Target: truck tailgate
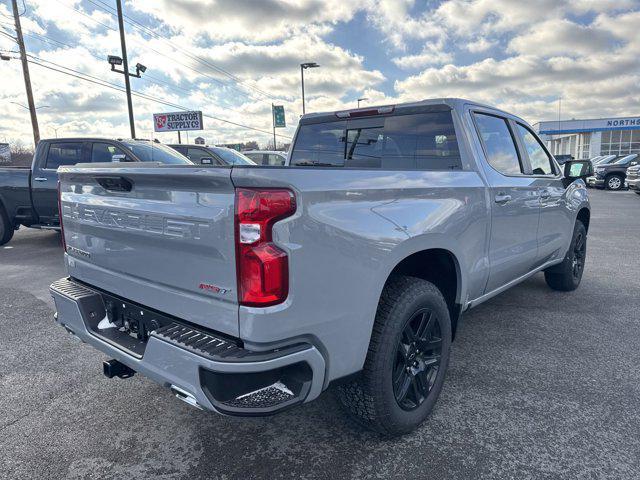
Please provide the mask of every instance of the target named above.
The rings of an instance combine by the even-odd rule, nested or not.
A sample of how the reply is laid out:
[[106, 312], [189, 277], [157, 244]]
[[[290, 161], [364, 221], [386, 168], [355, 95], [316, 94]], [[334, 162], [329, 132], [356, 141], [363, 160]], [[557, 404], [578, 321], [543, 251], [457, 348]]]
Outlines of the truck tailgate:
[[127, 299], [188, 321], [234, 336], [238, 336], [238, 314], [234, 236], [234, 189], [230, 178], [231, 168], [174, 167], [149, 165], [142, 168], [67, 167], [60, 170], [60, 190], [64, 232], [67, 248], [69, 273], [72, 277]]

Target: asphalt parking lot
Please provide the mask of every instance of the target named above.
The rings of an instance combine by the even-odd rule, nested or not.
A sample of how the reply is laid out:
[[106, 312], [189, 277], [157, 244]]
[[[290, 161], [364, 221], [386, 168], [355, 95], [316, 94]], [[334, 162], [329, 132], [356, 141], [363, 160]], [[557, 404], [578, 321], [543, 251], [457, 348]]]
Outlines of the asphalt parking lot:
[[630, 192], [591, 191], [592, 213], [587, 264], [581, 288], [569, 294], [550, 291], [540, 274], [468, 313], [454, 346], [448, 378], [439, 402], [429, 421], [413, 434], [394, 440], [383, 440], [351, 423], [328, 392], [315, 402], [274, 417], [253, 419], [228, 418], [196, 410], [173, 398], [167, 390], [139, 376], [126, 380], [108, 380], [101, 375], [102, 355], [87, 345], [78, 343], [53, 322], [48, 285], [65, 274], [57, 233], [22, 229], [8, 246], [0, 249], [0, 478], [411, 478], [640, 478], [640, 197]]

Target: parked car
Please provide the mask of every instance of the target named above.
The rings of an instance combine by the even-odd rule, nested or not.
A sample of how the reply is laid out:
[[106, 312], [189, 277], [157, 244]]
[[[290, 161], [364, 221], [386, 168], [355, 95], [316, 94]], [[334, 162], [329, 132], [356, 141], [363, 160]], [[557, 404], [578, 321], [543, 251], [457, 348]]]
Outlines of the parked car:
[[241, 153], [229, 148], [214, 146], [178, 144], [170, 144], [169, 146], [188, 158], [193, 162], [197, 164], [208, 164], [220, 166], [223, 165], [255, 165], [255, 162]]
[[287, 158], [286, 152], [278, 151], [261, 151], [253, 150], [249, 151], [243, 152], [246, 156], [250, 158], [260, 165], [281, 166], [285, 165]]
[[603, 162], [596, 165], [595, 168], [595, 175], [589, 178], [588, 179], [589, 184], [594, 187], [603, 188], [610, 190], [621, 190], [625, 185], [627, 169], [630, 165], [632, 161], [636, 160], [638, 156], [637, 154], [631, 154], [620, 158], [610, 163]]
[[631, 162], [631, 164], [628, 168], [626, 174], [626, 181], [629, 189], [639, 195], [640, 195], [640, 164], [635, 162]]
[[239, 416], [268, 415], [314, 399], [333, 385], [343, 405], [359, 422], [383, 434], [394, 435], [411, 431], [429, 415], [440, 393], [461, 314], [541, 271], [552, 290], [570, 291], [579, 287], [585, 262], [590, 206], [583, 179], [592, 169], [589, 161], [567, 162], [562, 171], [526, 121], [498, 109], [459, 99], [441, 99], [350, 111], [307, 114], [300, 119], [288, 168], [246, 167], [195, 169], [189, 166], [121, 169], [77, 165], [60, 169], [60, 200], [68, 276], [51, 285], [57, 320], [66, 330], [113, 358], [103, 365], [107, 377], [127, 377], [139, 372], [170, 388], [177, 397], [196, 407]]
[[158, 162], [166, 164], [183, 165], [191, 163], [187, 158], [161, 144], [144, 140], [138, 140], [91, 138], [61, 138], [40, 140], [36, 149], [31, 167], [0, 167], [0, 245], [8, 243], [13, 236], [15, 230], [22, 226], [35, 228], [59, 230], [59, 222], [57, 196], [57, 167], [89, 162]]

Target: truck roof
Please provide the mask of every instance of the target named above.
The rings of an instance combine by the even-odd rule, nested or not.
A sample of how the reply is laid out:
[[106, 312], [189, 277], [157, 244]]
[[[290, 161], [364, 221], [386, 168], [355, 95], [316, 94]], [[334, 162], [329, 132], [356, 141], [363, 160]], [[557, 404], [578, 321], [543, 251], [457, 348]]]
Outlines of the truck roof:
[[365, 107], [335, 111], [318, 112], [305, 114], [301, 118], [301, 124], [306, 120], [319, 119], [323, 117], [330, 117], [335, 120], [336, 115], [354, 112], [365, 112], [369, 110], [378, 109], [386, 107], [393, 107], [394, 110], [402, 110], [423, 107], [437, 106], [442, 105], [454, 110], [461, 110], [465, 105], [469, 105], [491, 110], [508, 116], [516, 118], [526, 123], [526, 121], [514, 114], [483, 103], [463, 98], [448, 97], [446, 98], [425, 99], [420, 101], [378, 105], [370, 105]]

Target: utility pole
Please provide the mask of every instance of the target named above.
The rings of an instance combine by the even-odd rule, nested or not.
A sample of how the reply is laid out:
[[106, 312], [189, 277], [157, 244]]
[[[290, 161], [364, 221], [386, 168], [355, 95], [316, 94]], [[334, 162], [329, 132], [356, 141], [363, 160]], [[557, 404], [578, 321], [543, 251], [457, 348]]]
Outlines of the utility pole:
[[24, 79], [27, 97], [33, 132], [35, 147], [39, 143], [40, 137], [36, 111], [32, 90], [30, 77], [26, 53], [18, 10], [17, 0], [12, 0], [12, 5], [17, 37], [22, 65]]
[[[116, 0], [117, 12], [121, 45], [125, 82], [126, 93], [127, 99], [129, 120], [131, 133], [131, 138], [136, 138], [132, 102], [128, 62], [126, 47], [125, 35], [121, 0]], [[17, 0], [13, 0], [15, 10], [15, 4]]]

